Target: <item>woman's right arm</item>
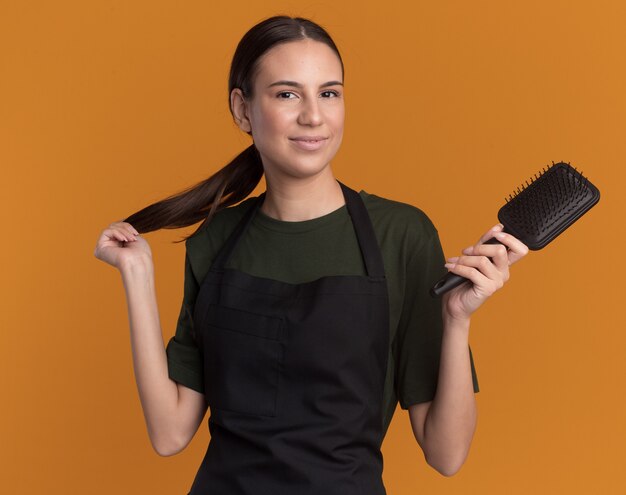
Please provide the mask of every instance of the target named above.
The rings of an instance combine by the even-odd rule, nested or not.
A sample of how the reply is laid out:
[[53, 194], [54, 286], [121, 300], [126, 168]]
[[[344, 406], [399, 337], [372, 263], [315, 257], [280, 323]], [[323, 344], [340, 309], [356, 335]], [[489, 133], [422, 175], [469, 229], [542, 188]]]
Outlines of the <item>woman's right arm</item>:
[[185, 448], [195, 434], [206, 412], [204, 395], [177, 383], [169, 378], [166, 353], [162, 336], [156, 299], [153, 268], [150, 260], [143, 260], [129, 263], [122, 268], [121, 272], [127, 298], [134, 371], [149, 436], [155, 451], [164, 456], [176, 454]]
[[127, 300], [134, 371], [140, 399], [150, 440], [155, 451], [162, 456], [174, 455], [184, 449], [193, 437], [203, 419], [207, 409], [204, 395], [177, 383], [169, 378], [166, 353], [161, 330], [154, 281], [154, 271], [150, 249], [145, 239], [137, 235], [130, 224], [116, 221], [103, 231], [94, 254], [98, 258], [118, 268], [121, 273]]

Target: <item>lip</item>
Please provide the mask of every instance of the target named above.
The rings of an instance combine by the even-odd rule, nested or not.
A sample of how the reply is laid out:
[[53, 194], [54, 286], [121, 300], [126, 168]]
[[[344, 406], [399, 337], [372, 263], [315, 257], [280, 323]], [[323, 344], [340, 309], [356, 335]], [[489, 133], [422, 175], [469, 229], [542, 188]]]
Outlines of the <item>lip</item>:
[[302, 149], [307, 150], [316, 150], [320, 148], [324, 145], [328, 138], [324, 136], [297, 136], [293, 138], [288, 138], [297, 146]]

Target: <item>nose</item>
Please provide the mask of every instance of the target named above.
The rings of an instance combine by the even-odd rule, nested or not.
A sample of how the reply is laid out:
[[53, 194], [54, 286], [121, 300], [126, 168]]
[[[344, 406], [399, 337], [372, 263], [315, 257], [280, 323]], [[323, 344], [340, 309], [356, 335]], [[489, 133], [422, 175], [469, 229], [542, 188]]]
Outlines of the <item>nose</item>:
[[301, 110], [298, 117], [298, 122], [302, 125], [317, 126], [322, 123], [322, 116], [317, 98], [305, 98], [302, 102]]

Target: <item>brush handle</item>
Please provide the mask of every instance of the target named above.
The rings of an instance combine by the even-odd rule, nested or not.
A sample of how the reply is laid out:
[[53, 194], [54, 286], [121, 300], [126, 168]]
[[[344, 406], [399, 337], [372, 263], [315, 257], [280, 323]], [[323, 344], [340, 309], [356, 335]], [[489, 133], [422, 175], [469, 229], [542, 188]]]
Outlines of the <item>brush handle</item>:
[[[438, 297], [464, 283], [465, 282], [470, 282], [469, 279], [453, 273], [449, 272], [443, 277], [431, 288], [430, 293], [432, 297]], [[485, 244], [503, 244], [494, 237], [483, 243]]]

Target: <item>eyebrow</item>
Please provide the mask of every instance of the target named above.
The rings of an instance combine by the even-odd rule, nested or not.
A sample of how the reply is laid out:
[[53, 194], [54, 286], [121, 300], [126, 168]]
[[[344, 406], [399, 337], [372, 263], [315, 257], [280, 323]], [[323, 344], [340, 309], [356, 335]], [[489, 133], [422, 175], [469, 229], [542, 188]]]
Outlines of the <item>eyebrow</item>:
[[[300, 89], [303, 88], [303, 85], [295, 81], [284, 80], [280, 80], [270, 84], [268, 88], [281, 85], [290, 86], [295, 87]], [[339, 81], [329, 81], [320, 85], [320, 88], [324, 88], [326, 87], [338, 85], [343, 86], [343, 83]]]

